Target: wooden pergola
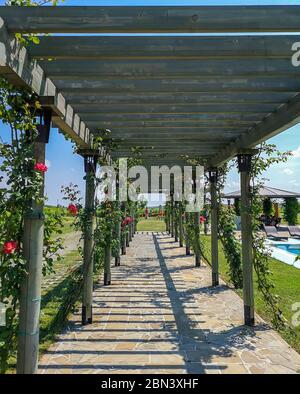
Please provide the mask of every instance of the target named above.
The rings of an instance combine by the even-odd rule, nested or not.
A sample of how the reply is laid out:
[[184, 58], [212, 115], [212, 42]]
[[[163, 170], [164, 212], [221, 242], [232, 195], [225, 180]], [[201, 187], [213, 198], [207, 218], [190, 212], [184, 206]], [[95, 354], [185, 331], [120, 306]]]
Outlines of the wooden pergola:
[[[91, 151], [92, 138], [110, 129], [110, 137], [119, 143], [119, 148], [111, 157], [127, 157], [134, 146], [142, 146], [145, 165], [185, 165], [183, 155], [205, 159], [210, 174], [212, 201], [212, 285], [218, 285], [218, 253], [216, 193], [217, 169], [222, 163], [237, 155], [241, 177], [242, 223], [245, 324], [254, 325], [254, 313], [252, 268], [251, 218], [249, 214], [249, 170], [254, 146], [299, 122], [300, 113], [300, 68], [292, 66], [293, 43], [300, 42], [300, 6], [148, 7], [65, 7], [0, 7], [0, 73], [16, 85], [24, 85], [33, 89], [39, 96], [45, 112], [51, 111], [52, 123], [77, 143], [84, 158], [86, 172], [93, 171], [92, 161], [95, 156], [104, 155], [109, 160], [107, 151]], [[40, 229], [42, 225], [42, 208], [38, 207], [34, 217], [26, 218], [25, 225], [31, 234], [26, 251], [29, 263], [28, 274], [23, 287], [20, 327], [23, 333], [19, 340], [18, 373], [33, 373], [37, 370], [39, 311], [42, 240]], [[83, 324], [92, 322], [92, 266], [91, 259], [92, 237], [89, 232], [84, 239], [84, 265]], [[50, 33], [54, 35], [40, 37], [40, 44], [21, 48], [13, 33]], [[94, 199], [94, 185], [87, 181], [86, 207], [92, 207]], [[45, 143], [37, 143], [39, 160], [45, 157]], [[289, 31], [299, 35], [288, 35]]]

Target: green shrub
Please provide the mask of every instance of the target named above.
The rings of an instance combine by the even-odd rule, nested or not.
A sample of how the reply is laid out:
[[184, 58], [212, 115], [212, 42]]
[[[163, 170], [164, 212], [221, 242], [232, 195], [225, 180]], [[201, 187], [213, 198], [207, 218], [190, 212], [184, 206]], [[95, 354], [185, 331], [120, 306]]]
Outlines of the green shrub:
[[297, 217], [299, 210], [299, 204], [297, 198], [293, 197], [287, 197], [289, 198], [285, 198], [283, 206], [283, 213], [285, 221], [290, 225], [296, 225], [297, 223]]

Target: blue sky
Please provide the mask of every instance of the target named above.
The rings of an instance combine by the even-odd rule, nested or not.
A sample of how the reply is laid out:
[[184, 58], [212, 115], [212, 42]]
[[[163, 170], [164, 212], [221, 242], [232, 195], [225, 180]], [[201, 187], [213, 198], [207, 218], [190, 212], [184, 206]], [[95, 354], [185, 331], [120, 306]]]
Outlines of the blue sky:
[[[84, 190], [83, 171], [83, 161], [81, 157], [72, 153], [72, 144], [64, 139], [57, 129], [52, 129], [49, 143], [47, 146], [47, 163], [49, 168], [46, 177], [46, 193], [49, 199], [49, 203], [54, 204], [61, 201], [60, 187], [71, 182], [76, 183]], [[276, 143], [277, 147], [281, 150], [291, 150], [296, 153], [289, 159], [287, 163], [282, 163], [272, 167], [266, 176], [270, 179], [269, 184], [276, 187], [300, 192], [300, 180], [299, 176], [300, 164], [300, 124], [290, 129], [271, 139], [270, 142]], [[121, 5], [213, 5], [259, 5], [268, 4], [272, 5], [291, 4], [300, 5], [300, 0], [282, 1], [232, 1], [205, 1], [189, 0], [183, 1], [178, 0], [166, 1], [167, 0], [137, 1], [103, 0], [99, 1], [88, 0], [84, 1], [80, 0], [66, 0], [63, 5], [110, 5], [114, 6]], [[231, 191], [239, 188], [239, 177], [237, 171], [233, 170], [229, 175], [226, 187], [226, 191]], [[0, 123], [0, 135], [5, 141], [8, 137], [8, 129]], [[6, 2], [0, 0], [0, 5]]]

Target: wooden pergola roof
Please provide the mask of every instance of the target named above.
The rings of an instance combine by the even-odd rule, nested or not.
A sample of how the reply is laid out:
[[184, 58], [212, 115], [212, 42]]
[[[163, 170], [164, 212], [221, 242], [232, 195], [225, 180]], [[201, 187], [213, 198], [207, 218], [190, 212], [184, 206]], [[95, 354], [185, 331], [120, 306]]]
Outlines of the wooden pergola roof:
[[[184, 164], [183, 155], [206, 158], [211, 166], [216, 166], [246, 148], [250, 148], [298, 122], [300, 111], [300, 67], [294, 67], [291, 62], [293, 43], [300, 41], [300, 6], [148, 7], [0, 7], [0, 74], [4, 74], [14, 83], [21, 83], [32, 87], [55, 112], [53, 122], [83, 148], [89, 147], [92, 134], [98, 134], [107, 129], [111, 130], [110, 136], [118, 141], [119, 149], [112, 155], [125, 158], [134, 146], [144, 147], [143, 155], [147, 164]], [[20, 48], [12, 35], [16, 33], [50, 33], [54, 35], [41, 37], [39, 45], [31, 44], [26, 48]], [[118, 33], [118, 35], [105, 35], [105, 33]], [[299, 35], [288, 35], [291, 31]], [[69, 33], [63, 36], [56, 33]]]

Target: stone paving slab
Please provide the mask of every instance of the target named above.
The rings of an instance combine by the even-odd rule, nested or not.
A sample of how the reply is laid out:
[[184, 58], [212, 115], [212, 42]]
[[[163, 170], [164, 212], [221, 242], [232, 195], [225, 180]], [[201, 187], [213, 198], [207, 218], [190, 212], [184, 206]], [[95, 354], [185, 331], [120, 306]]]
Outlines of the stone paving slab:
[[39, 372], [60, 374], [79, 373], [132, 373], [143, 374], [169, 373], [258, 374], [294, 374], [300, 372], [300, 356], [281, 337], [259, 318], [256, 328], [243, 327], [243, 304], [241, 299], [222, 282], [217, 288], [211, 288], [211, 269], [204, 266], [195, 269], [193, 256], [185, 256], [184, 251], [166, 233], [136, 234], [126, 256], [122, 256], [121, 267], [112, 267], [112, 286], [97, 285], [94, 292], [94, 324], [82, 327], [80, 323], [80, 313], [73, 315], [69, 322], [68, 329], [58, 337], [57, 341], [40, 360]]

